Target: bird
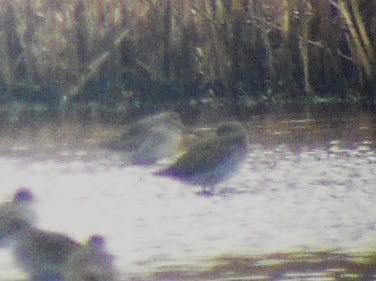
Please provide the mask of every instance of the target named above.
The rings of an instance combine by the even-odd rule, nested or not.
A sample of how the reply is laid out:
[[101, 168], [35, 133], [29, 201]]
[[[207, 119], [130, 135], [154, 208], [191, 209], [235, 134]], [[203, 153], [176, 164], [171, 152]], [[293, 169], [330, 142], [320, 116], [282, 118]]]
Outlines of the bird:
[[154, 173], [155, 175], [169, 177], [191, 185], [201, 185], [203, 194], [212, 194], [214, 190], [214, 186], [230, 178], [237, 173], [245, 162], [248, 154], [248, 142], [247, 131], [239, 121], [226, 121], [219, 124], [216, 130], [216, 135], [200, 142], [194, 145], [176, 160], [173, 164]]
[[35, 281], [62, 281], [64, 267], [70, 256], [80, 248], [80, 244], [65, 234], [40, 229], [33, 226], [24, 221], [20, 221], [16, 223], [15, 240], [12, 250], [16, 265], [17, 265], [30, 276], [30, 280]]
[[11, 201], [4, 203], [0, 205], [0, 246], [7, 246], [12, 240], [13, 235], [15, 230], [15, 224], [19, 221], [24, 221], [31, 224], [35, 224], [36, 218], [35, 212], [33, 208], [34, 199], [33, 194], [28, 188], [18, 188], [15, 192]]
[[79, 250], [72, 254], [67, 263], [64, 272], [64, 280], [75, 281], [112, 281], [117, 280], [116, 271], [114, 265], [114, 256], [107, 252], [105, 238], [101, 235], [96, 234], [89, 237], [89, 238], [85, 244], [81, 246]]
[[121, 135], [103, 143], [101, 146], [112, 151], [123, 152], [127, 154], [129, 158], [129, 164], [136, 165], [150, 165], [154, 164], [160, 160], [174, 156], [177, 152], [179, 147], [183, 131], [183, 125], [180, 117], [178, 113], [171, 111], [169, 111], [146, 117], [135, 122], [128, 127]]

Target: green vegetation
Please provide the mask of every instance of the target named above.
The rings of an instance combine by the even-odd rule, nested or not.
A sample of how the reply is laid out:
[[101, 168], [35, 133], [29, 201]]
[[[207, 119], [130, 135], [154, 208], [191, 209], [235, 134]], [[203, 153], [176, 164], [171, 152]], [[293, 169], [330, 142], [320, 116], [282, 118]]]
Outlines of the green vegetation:
[[224, 105], [237, 114], [242, 115], [271, 106], [337, 104], [375, 109], [376, 99], [376, 54], [375, 50], [376, 32], [376, 1], [362, 0], [186, 0], [182, 1], [162, 0], [60, 0], [1, 0], [0, 11], [0, 101], [3, 105], [13, 101], [47, 104], [48, 108], [69, 110], [87, 108], [96, 111], [117, 113], [171, 107], [192, 107], [212, 105]]

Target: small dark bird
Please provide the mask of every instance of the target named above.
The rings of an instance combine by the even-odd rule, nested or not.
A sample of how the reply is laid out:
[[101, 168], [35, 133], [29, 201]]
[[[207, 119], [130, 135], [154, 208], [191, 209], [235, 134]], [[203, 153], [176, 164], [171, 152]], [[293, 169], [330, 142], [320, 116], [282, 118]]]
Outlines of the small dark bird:
[[204, 193], [211, 194], [215, 185], [227, 180], [239, 171], [246, 159], [248, 154], [248, 145], [247, 130], [238, 122], [232, 121], [222, 123], [218, 126], [216, 135], [191, 147], [188, 151], [179, 158], [170, 166], [156, 173], [156, 175], [170, 177], [191, 185], [201, 185]]
[[3, 246], [7, 245], [12, 239], [15, 229], [15, 223], [22, 221], [26, 222], [30, 224], [34, 224], [35, 220], [35, 213], [32, 207], [34, 201], [32, 192], [26, 188], [20, 188], [14, 193], [12, 201], [4, 203], [0, 205], [0, 245]]
[[144, 118], [130, 125], [128, 129], [124, 133], [110, 141], [105, 142], [103, 146], [108, 149], [115, 151], [123, 152], [128, 154], [130, 164], [137, 165], [149, 165], [154, 164], [160, 160], [174, 156], [177, 152], [181, 139], [183, 131], [183, 127], [180, 116], [175, 112], [166, 112]]
[[64, 273], [65, 280], [74, 281], [112, 281], [117, 280], [117, 276], [114, 264], [114, 256], [108, 253], [106, 247], [104, 238], [100, 235], [92, 235], [84, 245], [70, 257], [65, 268]]
[[80, 248], [80, 244], [64, 234], [38, 229], [20, 220], [17, 224], [15, 235], [15, 241], [13, 249], [13, 254], [15, 258], [16, 264], [30, 276], [31, 280], [40, 281], [64, 280], [63, 277], [63, 271], [66, 263], [71, 255]]

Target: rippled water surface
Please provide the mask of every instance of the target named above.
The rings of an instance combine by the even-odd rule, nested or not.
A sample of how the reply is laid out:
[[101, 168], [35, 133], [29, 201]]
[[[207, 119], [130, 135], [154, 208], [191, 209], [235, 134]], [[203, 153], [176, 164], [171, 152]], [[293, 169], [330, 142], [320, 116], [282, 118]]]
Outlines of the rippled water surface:
[[[247, 123], [251, 142], [247, 165], [232, 179], [217, 187], [215, 196], [208, 197], [200, 196], [198, 188], [187, 186], [169, 179], [156, 177], [151, 174], [163, 165], [148, 167], [124, 167], [117, 155], [98, 149], [96, 145], [104, 136], [114, 133], [118, 129], [95, 125], [68, 124], [57, 126], [39, 125], [32, 128], [16, 129], [3, 128], [1, 133], [0, 154], [1, 201], [8, 200], [17, 187], [26, 186], [33, 190], [37, 199], [36, 207], [39, 218], [39, 227], [66, 233], [83, 242], [90, 234], [99, 233], [106, 236], [110, 250], [116, 255], [118, 267], [124, 275], [137, 273], [141, 275], [166, 268], [199, 267], [205, 264], [213, 265], [218, 258], [225, 256], [251, 256], [298, 251], [333, 250], [346, 253], [352, 253], [370, 249], [376, 245], [376, 128], [376, 116], [369, 114], [353, 114], [339, 117], [307, 118], [288, 116], [273, 116], [259, 117]], [[0, 279], [22, 276], [12, 262], [11, 255], [3, 248], [0, 253]], [[274, 280], [302, 280], [292, 273]], [[177, 276], [168, 278], [162, 280], [180, 280]], [[306, 280], [331, 280], [314, 277]], [[246, 279], [226, 279], [231, 280], [250, 280]]]

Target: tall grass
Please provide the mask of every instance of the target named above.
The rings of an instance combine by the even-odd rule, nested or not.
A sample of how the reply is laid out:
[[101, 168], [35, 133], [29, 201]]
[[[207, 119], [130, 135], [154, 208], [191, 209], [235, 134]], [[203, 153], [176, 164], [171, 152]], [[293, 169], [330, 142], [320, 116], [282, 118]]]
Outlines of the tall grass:
[[190, 0], [181, 1], [161, 0], [95, 0], [91, 1], [75, 0], [0, 0], [0, 100], [4, 102], [10, 100], [42, 101], [52, 105], [85, 103], [96, 101], [114, 108], [120, 104], [126, 108], [170, 106], [211, 99], [228, 106], [238, 113], [260, 105], [311, 102], [324, 99], [351, 103], [362, 101], [365, 106], [374, 107], [376, 102], [376, 59], [375, 52], [376, 28], [375, 1], [357, 0]]

